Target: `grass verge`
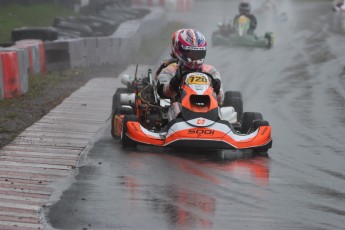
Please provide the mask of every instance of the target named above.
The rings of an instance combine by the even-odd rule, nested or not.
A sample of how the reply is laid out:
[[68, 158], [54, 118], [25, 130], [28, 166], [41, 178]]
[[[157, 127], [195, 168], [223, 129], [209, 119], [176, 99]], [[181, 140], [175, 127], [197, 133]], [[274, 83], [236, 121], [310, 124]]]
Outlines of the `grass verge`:
[[15, 28], [26, 26], [51, 26], [55, 17], [59, 16], [63, 17], [67, 16], [76, 15], [73, 11], [57, 5], [52, 3], [45, 4], [36, 4], [27, 6], [19, 5], [11, 5], [4, 7], [0, 7], [0, 42], [2, 43], [11, 42], [11, 31]]

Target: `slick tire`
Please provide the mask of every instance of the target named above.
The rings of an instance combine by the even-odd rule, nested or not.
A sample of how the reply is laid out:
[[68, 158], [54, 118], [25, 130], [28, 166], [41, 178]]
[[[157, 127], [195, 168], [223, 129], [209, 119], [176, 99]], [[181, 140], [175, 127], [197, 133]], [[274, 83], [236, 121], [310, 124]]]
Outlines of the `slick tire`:
[[115, 92], [116, 93], [120, 94], [123, 93], [132, 93], [130, 89], [126, 88], [117, 88]]
[[224, 96], [223, 107], [230, 106], [234, 108], [237, 113], [237, 121], [240, 121], [242, 117], [243, 111], [243, 101], [242, 97], [241, 92], [237, 91], [226, 91]]
[[255, 130], [262, 126], [269, 126], [269, 122], [265, 120], [254, 120], [253, 123], [252, 128], [253, 126], [253, 130]]
[[268, 44], [267, 48], [269, 49], [272, 48], [274, 41], [273, 34], [268, 32], [266, 32], [264, 37], [268, 40]]
[[120, 94], [115, 93], [113, 96], [112, 102], [112, 106], [111, 119], [111, 134], [114, 139], [118, 138], [117, 137], [115, 134], [115, 129], [114, 125], [115, 120], [115, 116], [120, 114], [121, 107]]
[[114, 125], [115, 119], [115, 115], [116, 115], [113, 111], [111, 114], [111, 120], [110, 118], [111, 122], [111, 136], [114, 138], [112, 139], [117, 139], [120, 137], [115, 134], [115, 123]]
[[134, 141], [126, 135], [127, 131], [127, 122], [132, 121], [138, 121], [138, 117], [133, 115], [125, 115], [123, 119], [123, 125], [121, 134], [121, 138], [122, 146], [125, 148], [135, 148], [137, 146], [137, 142]]
[[56, 29], [52, 27], [23, 27], [21, 28], [17, 28], [12, 30], [11, 34], [13, 43], [14, 42], [26, 39], [37, 39], [45, 41], [53, 41], [57, 39], [58, 39], [58, 33]]
[[112, 112], [111, 117], [111, 134], [114, 139], [118, 139], [120, 137], [115, 134], [115, 116], [118, 115], [133, 115], [134, 113], [132, 108], [126, 107], [120, 107], [122, 108], [117, 108]]
[[[272, 145], [272, 141], [271, 143], [265, 146], [256, 148], [254, 150], [256, 154], [261, 156], [268, 157], [268, 153], [267, 153], [270, 147], [271, 149]], [[269, 126], [269, 122], [265, 120], [254, 120], [253, 123], [253, 131], [256, 130], [262, 126]]]
[[112, 112], [119, 113], [121, 108], [121, 95], [119, 93], [115, 93], [113, 96], [112, 103]]
[[262, 121], [263, 119], [263, 117], [261, 113], [257, 112], [243, 112], [242, 116], [241, 129], [242, 133], [244, 134], [248, 134], [253, 131], [255, 130], [254, 127], [255, 122], [253, 122], [257, 120]]

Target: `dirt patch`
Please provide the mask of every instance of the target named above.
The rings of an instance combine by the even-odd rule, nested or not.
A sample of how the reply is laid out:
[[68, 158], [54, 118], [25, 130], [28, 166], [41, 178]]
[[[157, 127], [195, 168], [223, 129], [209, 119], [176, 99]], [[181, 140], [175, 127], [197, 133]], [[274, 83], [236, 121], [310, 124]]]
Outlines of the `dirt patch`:
[[73, 92], [86, 84], [91, 78], [100, 77], [116, 77], [124, 69], [119, 67], [103, 67], [101, 68], [97, 68], [78, 70], [70, 70], [61, 72], [51, 73], [44, 77], [38, 76], [30, 77], [29, 82], [30, 84], [28, 93], [19, 97], [0, 101], [0, 149], [4, 146], [8, 144], [23, 131], [37, 121], [62, 102], [66, 97], [70, 96]]

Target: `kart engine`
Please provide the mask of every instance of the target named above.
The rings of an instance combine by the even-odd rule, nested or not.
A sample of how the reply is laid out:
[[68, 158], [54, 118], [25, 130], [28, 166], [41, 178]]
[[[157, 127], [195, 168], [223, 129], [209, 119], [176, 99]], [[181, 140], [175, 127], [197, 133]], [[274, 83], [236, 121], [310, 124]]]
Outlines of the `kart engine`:
[[150, 130], [159, 131], [165, 124], [162, 114], [162, 108], [158, 105], [156, 104], [152, 86], [148, 84], [141, 85], [141, 84], [142, 83], [138, 82], [137, 88], [139, 91], [138, 97], [139, 95], [137, 107], [139, 114], [139, 119], [144, 127]]

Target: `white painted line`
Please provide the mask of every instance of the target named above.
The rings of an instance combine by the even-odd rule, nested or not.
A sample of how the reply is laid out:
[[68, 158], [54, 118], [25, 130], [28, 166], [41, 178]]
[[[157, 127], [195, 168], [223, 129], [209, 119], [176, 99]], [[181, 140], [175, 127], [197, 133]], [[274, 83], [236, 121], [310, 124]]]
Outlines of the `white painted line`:
[[10, 165], [15, 167], [18, 166], [23, 166], [43, 168], [52, 169], [58, 169], [67, 170], [72, 168], [72, 166], [60, 165], [47, 164], [31, 163], [26, 163], [18, 161], [12, 160], [14, 161], [4, 160], [0, 160], [0, 165], [4, 164], [5, 165]]
[[1, 207], [14, 208], [24, 209], [28, 210], [39, 211], [41, 207], [36, 205], [28, 205], [22, 204], [8, 203], [0, 202], [0, 209], [1, 211]]
[[43, 225], [41, 224], [24, 223], [18, 222], [2, 221], [0, 221], [0, 226], [10, 226], [7, 228], [12, 229], [13, 229], [13, 227], [29, 228], [42, 229], [43, 229]]

